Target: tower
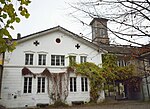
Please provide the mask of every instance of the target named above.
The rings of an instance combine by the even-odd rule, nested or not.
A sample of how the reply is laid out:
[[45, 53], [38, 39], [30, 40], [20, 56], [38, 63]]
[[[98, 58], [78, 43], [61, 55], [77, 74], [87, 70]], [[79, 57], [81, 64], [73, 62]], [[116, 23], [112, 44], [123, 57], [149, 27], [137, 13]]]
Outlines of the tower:
[[107, 29], [107, 23], [108, 19], [100, 18], [94, 18], [91, 22], [90, 24], [92, 29], [92, 42], [99, 45], [102, 44], [109, 44], [109, 41]]

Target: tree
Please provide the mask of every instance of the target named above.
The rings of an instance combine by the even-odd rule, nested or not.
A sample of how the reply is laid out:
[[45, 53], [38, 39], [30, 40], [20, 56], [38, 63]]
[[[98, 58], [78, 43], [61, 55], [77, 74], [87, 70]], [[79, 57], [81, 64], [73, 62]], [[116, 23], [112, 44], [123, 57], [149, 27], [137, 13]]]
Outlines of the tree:
[[[88, 25], [83, 18], [105, 18], [109, 20], [109, 25], [113, 24], [113, 26], [107, 27], [108, 30], [110, 34], [110, 36], [116, 36], [116, 37], [132, 44], [141, 45], [143, 45], [142, 41], [138, 42], [137, 40], [144, 38], [148, 39], [149, 41], [150, 34], [149, 27], [150, 29], [149, 23], [150, 25], [150, 17], [149, 19], [150, 13], [150, 2], [147, 0], [88, 0], [90, 1], [83, 0], [79, 0], [81, 1], [75, 4], [70, 4], [70, 6], [76, 11], [71, 12], [71, 15], [78, 19], [79, 21], [85, 25]], [[80, 18], [79, 16], [80, 14]]]
[[30, 3], [32, 1], [28, 0], [16, 0], [15, 5], [16, 3], [15, 7], [13, 1], [11, 0], [0, 0], [0, 53], [7, 51], [5, 50], [10, 51], [11, 51], [16, 48], [15, 47], [16, 43], [13, 41], [12, 40], [12, 36], [9, 32], [9, 29], [15, 30], [14, 29], [13, 25], [15, 22], [18, 23], [20, 22], [20, 18], [19, 15], [24, 16], [26, 18], [27, 18], [31, 15], [28, 12], [27, 8], [26, 8]]
[[111, 83], [117, 80], [121, 81], [126, 80], [134, 76], [135, 76], [135, 69], [134, 65], [131, 64], [127, 66], [118, 66], [117, 63], [117, 57], [116, 55], [107, 53], [108, 54], [104, 54], [103, 58], [102, 69], [103, 75], [106, 80], [108, 81], [105, 81], [109, 83], [110, 81]]
[[73, 66], [68, 67], [68, 68], [72, 67], [71, 68], [75, 69], [76, 74], [78, 75], [79, 74], [88, 77], [88, 78], [90, 82], [90, 99], [92, 102], [96, 102], [99, 96], [98, 92], [100, 92], [103, 88], [103, 83], [109, 84], [110, 83], [115, 83], [115, 81], [123, 81], [129, 79], [134, 76], [135, 72], [134, 70], [134, 66], [132, 65], [121, 67], [117, 65], [117, 58], [114, 54], [110, 54], [108, 53], [104, 55], [103, 56], [103, 60], [102, 67], [98, 66], [93, 63], [89, 62], [82, 63], [80, 64], [76, 64]]

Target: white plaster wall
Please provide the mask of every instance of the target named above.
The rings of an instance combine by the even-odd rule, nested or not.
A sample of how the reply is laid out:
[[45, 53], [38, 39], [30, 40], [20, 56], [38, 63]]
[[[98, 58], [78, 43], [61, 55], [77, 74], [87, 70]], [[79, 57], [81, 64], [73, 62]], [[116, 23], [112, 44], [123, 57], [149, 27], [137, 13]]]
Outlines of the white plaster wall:
[[149, 100], [148, 89], [150, 93], [150, 75], [148, 78], [147, 76], [147, 80], [149, 84], [146, 84], [146, 78], [143, 79], [143, 87], [142, 85], [143, 89], [143, 94], [145, 95], [143, 95], [145, 100], [147, 100], [145, 101]]
[[[90, 100], [90, 84], [89, 86], [90, 83], [88, 79], [88, 91], [86, 92], [82, 92], [81, 87], [81, 77], [83, 76], [79, 75], [77, 75], [79, 76], [75, 75], [75, 73], [70, 73], [70, 77], [76, 77], [77, 79], [77, 84], [76, 82], [77, 86], [77, 91], [75, 92], [70, 92], [69, 90], [69, 93], [67, 99], [68, 100], [66, 100], [69, 105], [72, 105], [72, 102], [75, 101], [80, 101], [89, 102]], [[70, 86], [70, 82], [69, 85]], [[69, 88], [70, 91], [70, 87]]]
[[[46, 68], [47, 68], [53, 73], [65, 72], [66, 68], [69, 64], [69, 60], [68, 56], [71, 55], [75, 55], [77, 63], [81, 62], [80, 61], [80, 56], [87, 56], [87, 61], [89, 62], [93, 62], [97, 65], [101, 63], [101, 53], [97, 52], [97, 50], [93, 49], [71, 37], [65, 34], [58, 31], [53, 33], [44, 35], [21, 43], [18, 43], [15, 50], [11, 53], [6, 53], [5, 58], [4, 71], [3, 75], [2, 90], [2, 96], [0, 101], [0, 105], [1, 104], [7, 107], [25, 107], [25, 105], [31, 106], [35, 106], [38, 103], [48, 103], [51, 101], [48, 96], [47, 91], [43, 94], [37, 94], [36, 91], [37, 87], [36, 86], [37, 80], [33, 78], [32, 80], [33, 80], [32, 94], [24, 94], [23, 91], [23, 77], [21, 71], [22, 69], [25, 65], [25, 52], [30, 52], [34, 53], [34, 61], [33, 65], [27, 65], [27, 66], [32, 72], [36, 73], [40, 73]], [[80, 85], [81, 81], [80, 80], [80, 75], [77, 79], [78, 89], [77, 93], [69, 93], [67, 100], [68, 104], [72, 101], [89, 101], [90, 97], [89, 93], [90, 89], [86, 92], [81, 92]], [[54, 55], [65, 55], [65, 66], [51, 66], [51, 57], [52, 53]], [[38, 53], [40, 52], [45, 53], [47, 54], [46, 61], [46, 66], [38, 66]], [[32, 43], [37, 40], [38, 40], [40, 44], [40, 45], [36, 46]], [[56, 38], [60, 38], [61, 39], [61, 43], [56, 43]], [[80, 48], [78, 50], [75, 46], [76, 44], [80, 44]], [[14, 99], [14, 95], [18, 95], [16, 99]]]
[[[47, 87], [45, 92], [41, 94], [37, 93], [37, 78], [32, 78], [32, 93], [30, 94], [24, 94], [23, 91], [23, 85], [24, 79], [22, 78], [24, 78], [21, 73], [21, 68], [6, 68], [5, 70], [4, 68], [4, 72], [3, 81], [4, 79], [2, 86], [2, 90], [1, 103], [5, 106], [10, 108], [15, 107], [25, 107], [26, 105], [29, 106], [34, 106], [38, 103], [49, 103], [49, 98], [47, 92]], [[47, 86], [47, 81], [46, 79], [46, 83], [45, 85]], [[16, 98], [13, 97], [16, 96]]]
[[[73, 54], [77, 56], [77, 62], [79, 62], [79, 56], [83, 55], [87, 55], [87, 61], [92, 62], [96, 62], [94, 63], [98, 64], [101, 62], [100, 53], [84, 44], [81, 43], [69, 36], [60, 32], [53, 32], [55, 33], [47, 34], [44, 36], [38, 37], [34, 39], [31, 39], [18, 45], [15, 50], [11, 53], [7, 53], [5, 59], [5, 65], [9, 65], [24, 66], [25, 64], [25, 52], [30, 51], [32, 51], [34, 54], [34, 64], [36, 67], [37, 63], [37, 57], [39, 52], [46, 52], [47, 56], [47, 66], [50, 66], [50, 62], [51, 54], [58, 55], [65, 55], [66, 57], [67, 58], [69, 54]], [[32, 43], [37, 40], [40, 42], [40, 45], [36, 46]], [[55, 42], [56, 38], [60, 38], [61, 39], [61, 43], [57, 43]], [[78, 50], [75, 46], [77, 43], [80, 44], [80, 48]], [[68, 59], [66, 59], [66, 64], [64, 65], [68, 66]]]

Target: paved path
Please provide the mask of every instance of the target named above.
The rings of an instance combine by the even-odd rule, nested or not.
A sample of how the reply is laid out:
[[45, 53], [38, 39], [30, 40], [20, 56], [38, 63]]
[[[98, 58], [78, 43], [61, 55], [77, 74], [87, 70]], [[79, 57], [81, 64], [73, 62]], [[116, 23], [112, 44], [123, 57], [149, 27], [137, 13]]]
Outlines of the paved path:
[[144, 102], [130, 101], [120, 101], [122, 102], [118, 101], [120, 102], [116, 101], [118, 102], [108, 103], [104, 103], [95, 105], [91, 105], [77, 106], [62, 108], [44, 108], [47, 109], [150, 109], [150, 102]]
[[[95, 104], [91, 105], [93, 104], [87, 105], [83, 105], [77, 106], [67, 107], [53, 108], [49, 108], [51, 107], [47, 108], [40, 108], [43, 109], [150, 109], [150, 102], [146, 102], [132, 101], [113, 101], [115, 102], [110, 102], [98, 104], [97, 105]], [[41, 109], [39, 108], [28, 108], [31, 109]], [[5, 108], [4, 108], [0, 106], [0, 109], [7, 109]]]

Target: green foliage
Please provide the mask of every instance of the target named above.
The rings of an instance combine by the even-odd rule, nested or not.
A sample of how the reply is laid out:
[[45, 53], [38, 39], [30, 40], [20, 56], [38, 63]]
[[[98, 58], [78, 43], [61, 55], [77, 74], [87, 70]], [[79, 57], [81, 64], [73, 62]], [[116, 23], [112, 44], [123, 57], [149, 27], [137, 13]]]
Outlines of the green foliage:
[[[9, 34], [9, 29], [10, 29], [14, 30], [13, 23], [19, 23], [20, 21], [19, 14], [16, 13], [19, 12], [21, 16], [25, 16], [23, 17], [27, 18], [31, 15], [27, 12], [29, 11], [25, 8], [30, 4], [31, 1], [29, 0], [16, 0], [17, 5], [16, 6], [15, 8], [12, 2], [14, 1], [10, 0], [0, 0], [0, 26], [1, 26], [0, 31], [0, 53], [3, 52], [7, 51], [11, 51], [16, 48], [15, 47], [16, 43], [12, 41], [12, 37], [10, 33]], [[7, 40], [3, 39], [6, 38]], [[18, 8], [17, 6], [18, 4]]]
[[102, 70], [104, 78], [108, 81], [106, 82], [112, 82], [116, 80], [125, 80], [133, 76], [134, 74], [134, 69], [135, 69], [134, 65], [131, 64], [127, 66], [122, 67], [117, 65], [117, 57], [113, 54], [108, 54], [110, 53], [106, 54], [105, 54], [103, 58], [105, 59], [103, 59]]
[[98, 98], [99, 97], [98, 92], [102, 90], [104, 81], [105, 82], [114, 82], [116, 80], [125, 80], [133, 76], [134, 72], [134, 66], [132, 65], [127, 66], [123, 67], [118, 66], [117, 63], [117, 57], [115, 55], [111, 54], [105, 54], [103, 57], [103, 61], [102, 68], [101, 68], [93, 63], [89, 62], [87, 62], [79, 64], [74, 63], [72, 67], [71, 65], [69, 68], [71, 67], [75, 69], [77, 75], [79, 74], [85, 76], [89, 78], [90, 82], [90, 94], [91, 100], [92, 102], [96, 102]]
[[113, 81], [116, 77], [115, 73], [116, 73], [118, 68], [117, 63], [117, 57], [115, 55], [111, 54], [104, 54], [103, 56], [103, 60], [102, 69], [103, 77], [108, 81]]
[[102, 90], [102, 83], [104, 83], [105, 79], [105, 77], [104, 79], [101, 72], [101, 68], [93, 63], [89, 62], [84, 62], [86, 63], [77, 64], [76, 67], [76, 73], [79, 74], [80, 74], [89, 78], [90, 82], [90, 93], [91, 101], [96, 102], [98, 98], [99, 97], [98, 92]]

